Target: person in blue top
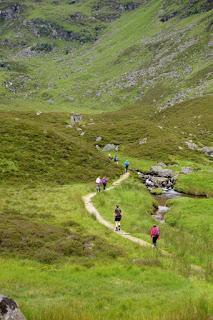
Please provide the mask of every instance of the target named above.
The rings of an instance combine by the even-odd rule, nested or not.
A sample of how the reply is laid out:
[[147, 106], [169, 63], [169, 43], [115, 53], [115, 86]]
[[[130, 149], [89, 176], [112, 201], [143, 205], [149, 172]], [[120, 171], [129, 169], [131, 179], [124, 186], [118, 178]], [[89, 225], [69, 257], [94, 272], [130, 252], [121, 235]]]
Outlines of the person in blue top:
[[129, 165], [129, 161], [127, 159], [124, 163], [125, 171], [128, 172]]

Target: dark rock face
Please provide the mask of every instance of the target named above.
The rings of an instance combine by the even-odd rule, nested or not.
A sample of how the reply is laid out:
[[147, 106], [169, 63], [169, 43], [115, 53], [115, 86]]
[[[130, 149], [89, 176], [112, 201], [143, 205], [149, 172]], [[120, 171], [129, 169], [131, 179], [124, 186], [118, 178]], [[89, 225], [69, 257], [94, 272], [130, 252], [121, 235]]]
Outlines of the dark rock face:
[[0, 320], [25, 320], [25, 318], [23, 314], [21, 312], [18, 306], [15, 301], [2, 295], [0, 295]]
[[78, 41], [83, 43], [93, 41], [95, 40], [92, 35], [91, 35], [87, 32], [85, 30], [81, 33], [70, 31], [64, 29], [60, 26], [54, 23], [45, 20], [39, 19], [35, 19], [33, 20], [28, 20], [23, 22], [23, 25], [27, 28], [37, 37], [48, 36], [54, 39], [61, 39], [69, 41]]
[[22, 7], [18, 4], [13, 4], [15, 5], [12, 5], [8, 7], [1, 10], [0, 11], [0, 20], [13, 20], [18, 19], [22, 11]]
[[166, 14], [160, 17], [160, 21], [163, 22], [165, 22], [177, 16], [178, 14], [178, 12], [176, 11], [169, 14]]
[[123, 12], [128, 11], [134, 10], [144, 3], [143, 1], [130, 1], [124, 4], [117, 0], [98, 0], [94, 6], [93, 5], [92, 11], [95, 17], [96, 18], [102, 21], [106, 22], [110, 22], [120, 17]]

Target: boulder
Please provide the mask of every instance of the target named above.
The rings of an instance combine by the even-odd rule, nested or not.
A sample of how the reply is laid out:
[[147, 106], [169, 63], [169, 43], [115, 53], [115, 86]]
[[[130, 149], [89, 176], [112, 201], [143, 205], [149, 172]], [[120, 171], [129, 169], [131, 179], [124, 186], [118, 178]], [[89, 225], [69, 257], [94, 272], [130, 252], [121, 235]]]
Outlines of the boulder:
[[200, 149], [200, 151], [201, 151], [207, 155], [213, 157], [213, 147], [208, 147], [206, 146]]
[[110, 151], [118, 151], [119, 147], [118, 145], [112, 144], [108, 144], [104, 146], [106, 147], [103, 148], [103, 151], [107, 152]]
[[144, 138], [139, 140], [139, 145], [142, 145], [147, 143], [147, 138]]
[[164, 169], [160, 166], [153, 166], [150, 171], [151, 174], [161, 177], [172, 177], [174, 176], [174, 172], [172, 170], [168, 169]]
[[96, 138], [96, 142], [99, 142], [103, 139], [101, 138], [103, 137], [99, 136], [97, 137]]
[[198, 150], [199, 149], [198, 145], [192, 142], [192, 140], [188, 140], [190, 141], [185, 141], [185, 143], [190, 150]]
[[26, 320], [24, 316], [20, 310], [16, 302], [13, 300], [9, 298], [2, 295], [0, 295], [0, 320]]
[[162, 187], [167, 187], [169, 181], [168, 178], [162, 177], [152, 177], [152, 181], [155, 187], [159, 188]]

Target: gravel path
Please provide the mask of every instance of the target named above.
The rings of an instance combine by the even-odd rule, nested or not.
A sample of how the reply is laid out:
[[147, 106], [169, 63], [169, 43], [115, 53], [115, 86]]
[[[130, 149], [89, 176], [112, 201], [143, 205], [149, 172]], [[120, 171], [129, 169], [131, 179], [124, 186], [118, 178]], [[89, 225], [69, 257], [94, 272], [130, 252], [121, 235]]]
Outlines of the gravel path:
[[[96, 192], [88, 194], [82, 198], [86, 209], [90, 215], [93, 215], [99, 223], [103, 225], [120, 236], [129, 240], [143, 247], [151, 247], [151, 244], [148, 242], [130, 235], [124, 231], [122, 231], [116, 232], [114, 227], [111, 223], [104, 219], [100, 212], [97, 210], [93, 204], [92, 199], [96, 196]], [[117, 186], [119, 185], [129, 177], [129, 173], [124, 173], [118, 180], [113, 183], [111, 187], [107, 188], [106, 192], [107, 191], [109, 191], [113, 189]], [[161, 252], [167, 255], [169, 254], [167, 253], [162, 250], [161, 251]]]

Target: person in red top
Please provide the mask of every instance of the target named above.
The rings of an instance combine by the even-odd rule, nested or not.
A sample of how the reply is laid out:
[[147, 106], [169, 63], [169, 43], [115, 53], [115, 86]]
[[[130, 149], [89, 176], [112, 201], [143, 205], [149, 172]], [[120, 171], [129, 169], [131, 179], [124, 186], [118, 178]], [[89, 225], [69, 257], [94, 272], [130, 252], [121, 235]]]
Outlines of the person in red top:
[[157, 240], [159, 240], [160, 236], [160, 231], [159, 226], [158, 228], [155, 224], [151, 229], [150, 231], [150, 235], [152, 240], [152, 247], [155, 248], [157, 247]]

